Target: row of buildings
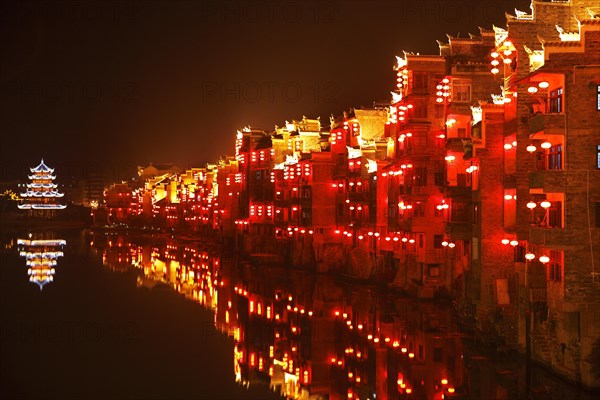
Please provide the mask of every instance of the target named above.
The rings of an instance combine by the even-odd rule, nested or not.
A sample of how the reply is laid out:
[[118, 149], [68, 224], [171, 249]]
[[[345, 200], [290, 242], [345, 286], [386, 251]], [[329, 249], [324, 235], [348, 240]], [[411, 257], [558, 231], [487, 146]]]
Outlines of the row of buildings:
[[337, 271], [356, 277], [387, 282], [418, 296], [451, 295], [461, 316], [475, 323], [483, 338], [523, 351], [563, 375], [588, 386], [599, 386], [597, 351], [600, 345], [600, 68], [600, 9], [594, 0], [547, 1], [533, 0], [530, 13], [507, 15], [507, 29], [494, 27], [466, 37], [448, 37], [448, 42], [439, 42], [439, 55], [405, 54], [396, 60], [396, 83], [390, 104], [370, 109], [356, 109], [332, 119], [327, 127], [318, 119], [291, 120], [271, 132], [246, 127], [236, 134], [234, 154], [204, 168], [156, 173], [137, 189], [128, 184], [114, 185], [106, 191], [106, 208], [112, 221], [151, 217], [154, 223], [215, 231], [261, 261], [277, 260], [301, 266], [313, 266], [319, 271]]

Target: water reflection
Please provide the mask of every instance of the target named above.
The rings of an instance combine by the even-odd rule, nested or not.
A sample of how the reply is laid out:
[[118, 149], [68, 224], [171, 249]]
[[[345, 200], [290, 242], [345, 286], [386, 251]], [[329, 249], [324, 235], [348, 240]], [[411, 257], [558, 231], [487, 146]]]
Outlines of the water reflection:
[[65, 256], [63, 251], [67, 240], [55, 238], [53, 234], [49, 233], [36, 233], [34, 234], [29, 234], [27, 239], [17, 239], [17, 246], [20, 256], [25, 258], [28, 269], [27, 273], [29, 277], [29, 281], [35, 283], [42, 290], [44, 286], [54, 281], [54, 277], [59, 258]]
[[275, 391], [288, 398], [301, 399], [399, 399], [408, 398], [431, 399], [468, 398], [506, 399], [511, 398], [591, 398], [566, 384], [529, 369], [515, 358], [507, 357], [491, 360], [457, 327], [450, 305], [404, 298], [386, 288], [338, 281], [328, 276], [280, 268], [239, 263], [195, 242], [174, 240], [166, 237], [131, 237], [112, 234], [94, 234], [91, 244], [100, 253], [105, 266], [116, 271], [125, 271], [130, 268], [138, 268], [137, 286], [155, 290], [162, 287], [170, 287], [187, 297], [214, 311], [214, 327], [234, 338], [233, 362], [236, 380], [243, 385], [265, 382]]

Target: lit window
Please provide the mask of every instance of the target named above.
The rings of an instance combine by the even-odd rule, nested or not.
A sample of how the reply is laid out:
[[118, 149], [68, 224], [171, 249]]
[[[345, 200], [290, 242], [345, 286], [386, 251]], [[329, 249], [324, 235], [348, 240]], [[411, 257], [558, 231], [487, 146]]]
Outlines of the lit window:
[[562, 145], [559, 144], [551, 147], [548, 151], [548, 170], [562, 170]]
[[598, 85], [597, 88], [597, 110], [600, 111], [600, 85]]
[[453, 79], [452, 84], [452, 102], [471, 102], [471, 84], [470, 80], [460, 79]]
[[550, 92], [550, 108], [550, 113], [559, 113], [563, 112], [563, 89], [561, 88], [557, 88], [557, 89]]

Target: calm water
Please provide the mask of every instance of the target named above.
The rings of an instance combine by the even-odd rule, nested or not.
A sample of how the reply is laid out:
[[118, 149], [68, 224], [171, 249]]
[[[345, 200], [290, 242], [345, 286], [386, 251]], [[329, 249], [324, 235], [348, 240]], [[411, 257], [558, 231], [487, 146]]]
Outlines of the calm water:
[[451, 398], [488, 399], [590, 399], [594, 397], [536, 368], [528, 367], [513, 356], [493, 356], [474, 345], [471, 336], [459, 330], [448, 305], [404, 299], [384, 289], [289, 269], [236, 263], [229, 253], [222, 257], [207, 245], [160, 236], [72, 232], [38, 232], [15, 235], [4, 232], [0, 238], [2, 253], [0, 272], [2, 319], [1, 342], [1, 398], [116, 398], [137, 398], [264, 399], [284, 397], [320, 399], [432, 399]]

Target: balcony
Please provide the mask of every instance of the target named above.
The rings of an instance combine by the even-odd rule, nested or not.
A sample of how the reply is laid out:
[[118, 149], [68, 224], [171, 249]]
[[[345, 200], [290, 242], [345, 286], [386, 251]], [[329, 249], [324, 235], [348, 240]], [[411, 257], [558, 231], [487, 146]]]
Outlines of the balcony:
[[472, 188], [469, 186], [446, 186], [446, 196], [450, 197], [451, 198], [471, 198], [472, 192]]
[[471, 240], [473, 233], [472, 224], [469, 222], [465, 222], [449, 221], [446, 226], [446, 232], [453, 238], [459, 240]]
[[546, 170], [542, 171], [529, 172], [529, 188], [540, 188], [544, 190], [544, 192], [557, 192], [559, 193], [564, 192], [565, 187], [567, 187], [567, 175], [565, 171], [561, 170]]
[[561, 244], [568, 243], [568, 235], [566, 230], [558, 228], [535, 227], [531, 226], [529, 230], [529, 243], [537, 245], [560, 246]]
[[565, 122], [566, 118], [565, 114], [559, 114], [551, 113], [547, 114], [543, 113], [536, 114], [528, 120], [529, 130], [530, 135], [536, 134], [541, 132], [547, 135], [565, 135]]

